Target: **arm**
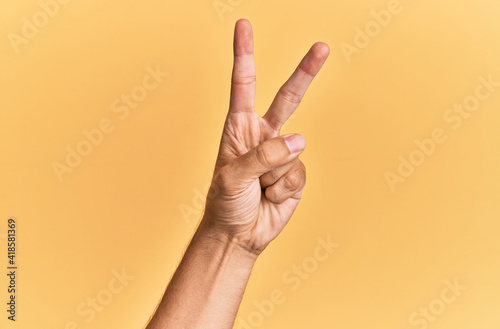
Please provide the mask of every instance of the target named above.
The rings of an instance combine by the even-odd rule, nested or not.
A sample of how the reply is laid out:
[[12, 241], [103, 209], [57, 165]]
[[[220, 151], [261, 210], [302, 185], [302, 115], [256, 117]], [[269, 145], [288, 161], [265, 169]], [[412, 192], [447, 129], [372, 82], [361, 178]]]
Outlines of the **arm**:
[[213, 178], [202, 220], [152, 319], [146, 329], [184, 328], [197, 329], [231, 329], [253, 266], [258, 256], [286, 225], [298, 204], [305, 184], [305, 167], [298, 158], [305, 146], [304, 138], [297, 134], [279, 136], [281, 127], [296, 108], [313, 78], [318, 72], [329, 54], [328, 46], [317, 42], [306, 55], [290, 78], [281, 88], [264, 117], [257, 115], [254, 110], [255, 82], [255, 70], [253, 58], [253, 37], [250, 22], [240, 19], [236, 24], [234, 42], [234, 63], [232, 77], [231, 98]]
[[197, 230], [180, 264], [168, 286], [164, 296], [153, 318], [147, 329], [174, 328], [232, 328], [235, 317], [252, 268], [257, 256], [246, 251], [224, 234], [218, 232], [202, 225]]

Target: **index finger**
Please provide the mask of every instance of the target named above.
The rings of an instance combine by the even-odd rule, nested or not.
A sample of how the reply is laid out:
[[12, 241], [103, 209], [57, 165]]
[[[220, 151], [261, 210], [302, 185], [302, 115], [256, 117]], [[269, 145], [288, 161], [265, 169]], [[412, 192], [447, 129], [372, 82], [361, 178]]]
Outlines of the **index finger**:
[[253, 54], [253, 34], [252, 27], [249, 21], [245, 19], [241, 19], [236, 22], [234, 36], [234, 60], [231, 84], [230, 112], [251, 112], [254, 108], [254, 103], [256, 83], [256, 75]]
[[292, 75], [279, 90], [270, 107], [263, 118], [268, 122], [273, 129], [278, 130], [292, 114], [298, 106], [311, 82], [319, 71], [329, 55], [329, 47], [325, 43], [319, 42], [313, 45], [304, 57]]

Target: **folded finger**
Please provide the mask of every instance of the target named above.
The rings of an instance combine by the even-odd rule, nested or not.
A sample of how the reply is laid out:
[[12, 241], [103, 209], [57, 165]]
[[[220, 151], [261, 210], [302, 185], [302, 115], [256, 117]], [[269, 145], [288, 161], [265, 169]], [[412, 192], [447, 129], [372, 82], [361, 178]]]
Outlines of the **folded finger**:
[[305, 168], [302, 163], [302, 165], [297, 165], [293, 168], [280, 177], [278, 181], [274, 184], [265, 189], [265, 195], [268, 200], [274, 203], [279, 204], [284, 202], [301, 191], [305, 185], [306, 179], [306, 175]]
[[295, 159], [271, 171], [266, 173], [260, 177], [260, 183], [262, 188], [264, 189], [276, 183], [284, 174], [292, 169], [300, 160], [296, 157]]

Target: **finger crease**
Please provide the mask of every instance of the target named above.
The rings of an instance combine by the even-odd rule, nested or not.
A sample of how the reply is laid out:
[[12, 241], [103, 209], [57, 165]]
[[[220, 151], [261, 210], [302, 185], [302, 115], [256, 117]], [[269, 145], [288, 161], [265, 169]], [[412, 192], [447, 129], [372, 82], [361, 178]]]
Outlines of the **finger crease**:
[[302, 67], [302, 65], [299, 65], [298, 68], [304, 73], [309, 76], [313, 78], [315, 77], [315, 74], [312, 73]]
[[300, 94], [287, 89], [280, 89], [279, 92], [282, 97], [289, 102], [293, 103], [294, 104], [299, 104], [301, 101], [303, 96]]
[[256, 77], [254, 76], [243, 76], [239, 77], [236, 77], [232, 79], [232, 84], [237, 85], [247, 85], [254, 84], [256, 81]]

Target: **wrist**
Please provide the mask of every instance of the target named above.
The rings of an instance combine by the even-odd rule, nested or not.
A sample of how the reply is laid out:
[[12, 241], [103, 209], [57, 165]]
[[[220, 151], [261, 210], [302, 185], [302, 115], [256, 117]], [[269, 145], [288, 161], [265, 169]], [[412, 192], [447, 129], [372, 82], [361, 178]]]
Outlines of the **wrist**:
[[216, 249], [221, 251], [233, 260], [252, 267], [256, 261], [260, 252], [251, 249], [242, 241], [229, 230], [219, 227], [211, 220], [205, 216], [201, 221], [194, 236], [194, 238], [202, 240]]

